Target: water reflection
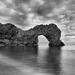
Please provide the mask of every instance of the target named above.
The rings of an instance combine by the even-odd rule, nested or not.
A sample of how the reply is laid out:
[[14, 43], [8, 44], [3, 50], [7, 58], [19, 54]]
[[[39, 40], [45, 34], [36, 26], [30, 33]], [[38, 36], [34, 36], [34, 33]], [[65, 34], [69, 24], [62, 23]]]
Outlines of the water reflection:
[[[16, 63], [17, 64], [15, 61], [20, 62], [21, 64], [22, 62], [24, 69], [26, 65], [26, 68], [28, 66], [29, 67], [33, 67], [36, 72], [37, 70], [38, 74], [39, 72], [42, 73], [54, 75], [60, 75], [61, 67], [61, 61], [60, 63], [61, 59], [61, 48], [57, 47], [48, 47], [44, 48], [43, 46], [43, 48], [33, 47], [1, 47], [0, 49], [0, 53], [9, 57], [14, 60], [14, 61], [11, 61], [13, 62], [11, 63], [15, 62], [14, 63], [15, 64]], [[22, 66], [21, 67], [22, 69]]]
[[55, 75], [59, 75], [61, 70], [61, 48], [59, 47], [51, 47], [49, 48], [47, 53], [48, 53], [46, 57], [46, 62], [47, 60], [46, 66], [47, 64], [46, 68], [48, 68], [48, 71], [54, 73]]
[[[38, 61], [39, 65], [41, 68], [44, 69], [44, 71], [45, 73], [51, 73], [52, 74], [53, 73], [54, 75], [59, 75], [60, 74], [60, 70], [61, 70], [61, 48], [60, 47], [50, 47], [44, 50], [44, 49], [42, 51], [45, 51], [45, 53], [43, 53], [44, 55], [42, 55], [42, 53], [40, 53], [40, 56], [38, 56], [40, 60], [39, 60], [39, 62]], [[40, 57], [42, 55], [42, 58]], [[41, 61], [40, 61], [41, 60]]]
[[25, 62], [25, 64], [29, 64], [28, 65], [32, 63], [33, 65], [33, 62], [36, 63], [37, 52], [38, 48], [36, 47], [1, 47], [0, 50], [1, 48], [0, 53], [7, 56], [8, 56], [13, 59], [21, 62]]

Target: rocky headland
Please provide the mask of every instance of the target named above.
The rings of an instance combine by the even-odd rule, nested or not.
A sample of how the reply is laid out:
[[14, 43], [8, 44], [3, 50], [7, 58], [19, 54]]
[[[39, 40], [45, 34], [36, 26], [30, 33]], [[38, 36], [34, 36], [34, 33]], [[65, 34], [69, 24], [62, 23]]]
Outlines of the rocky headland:
[[47, 25], [38, 25], [33, 28], [29, 29], [30, 30], [23, 31], [22, 29], [18, 28], [14, 25], [10, 23], [8, 23], [4, 24], [0, 23], [0, 46], [37, 46], [38, 44], [38, 36], [40, 35], [44, 35], [47, 39], [49, 42], [49, 46], [62, 46], [65, 44], [60, 40], [61, 34], [61, 30], [56, 26], [58, 25], [52, 24], [54, 23]]

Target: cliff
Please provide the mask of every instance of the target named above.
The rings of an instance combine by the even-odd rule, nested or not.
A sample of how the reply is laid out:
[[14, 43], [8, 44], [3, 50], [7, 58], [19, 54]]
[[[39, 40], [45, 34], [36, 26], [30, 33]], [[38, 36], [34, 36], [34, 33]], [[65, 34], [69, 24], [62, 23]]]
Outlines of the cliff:
[[0, 46], [37, 46], [38, 44], [38, 36], [40, 35], [44, 35], [47, 39], [49, 42], [49, 46], [63, 46], [64, 44], [60, 39], [61, 35], [61, 31], [60, 30], [57, 26], [58, 25], [53, 24], [45, 25], [38, 25], [33, 28], [30, 29], [26, 31], [24, 31], [18, 28], [14, 25], [10, 23], [5, 24], [1, 24], [0, 22]]

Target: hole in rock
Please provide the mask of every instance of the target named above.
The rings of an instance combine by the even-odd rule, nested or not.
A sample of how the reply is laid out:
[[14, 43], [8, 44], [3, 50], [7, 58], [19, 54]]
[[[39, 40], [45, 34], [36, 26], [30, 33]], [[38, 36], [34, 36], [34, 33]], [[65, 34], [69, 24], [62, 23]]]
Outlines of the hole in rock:
[[42, 47], [46, 46], [44, 47], [48, 46], [49, 42], [45, 36], [41, 35], [39, 36], [38, 37], [38, 45], [40, 46], [44, 46]]

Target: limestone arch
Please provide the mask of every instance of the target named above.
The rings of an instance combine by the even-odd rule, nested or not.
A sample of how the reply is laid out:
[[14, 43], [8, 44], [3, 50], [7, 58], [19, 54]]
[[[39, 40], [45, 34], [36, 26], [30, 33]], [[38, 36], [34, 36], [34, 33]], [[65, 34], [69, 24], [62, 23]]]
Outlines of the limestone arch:
[[49, 44], [49, 42], [47, 38], [45, 38], [47, 37], [43, 35], [39, 35], [37, 39], [38, 39], [38, 45], [41, 44], [46, 44], [44, 43]]
[[[46, 32], [46, 34], [42, 33], [40, 34], [39, 34], [33, 37], [35, 38], [33, 41], [33, 45], [38, 45], [39, 40], [38, 37], [41, 36], [45, 37], [48, 42], [48, 45], [51, 45], [55, 43], [55, 39], [56, 41], [56, 43], [60, 41], [61, 40], [56, 40], [56, 38], [54, 34], [49, 34], [49, 36]], [[52, 35], [53, 35], [53, 36], [52, 37]]]
[[64, 45], [62, 41], [60, 40], [61, 34], [61, 32], [59, 28], [54, 24], [50, 24], [48, 25], [38, 25], [33, 28], [29, 30], [27, 34], [28, 34], [27, 37], [26, 41], [27, 40], [26, 44], [29, 45], [34, 45], [32, 46], [38, 45], [38, 36], [42, 35], [46, 37], [46, 38], [49, 42], [49, 46], [60, 46]]

